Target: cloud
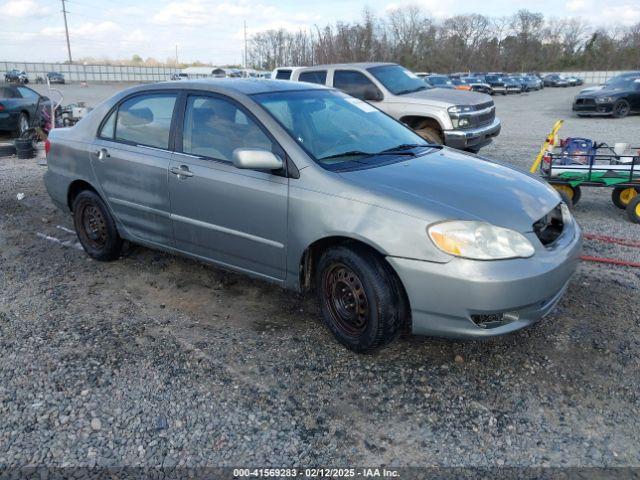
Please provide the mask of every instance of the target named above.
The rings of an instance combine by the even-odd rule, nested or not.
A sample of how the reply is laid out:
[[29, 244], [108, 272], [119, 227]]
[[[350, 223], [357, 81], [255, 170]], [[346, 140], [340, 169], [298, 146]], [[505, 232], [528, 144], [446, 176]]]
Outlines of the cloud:
[[0, 5], [0, 12], [5, 16], [13, 18], [42, 17], [47, 15], [51, 12], [49, 8], [34, 0], [9, 0]]
[[584, 11], [587, 6], [587, 1], [585, 0], [571, 0], [567, 1], [565, 6], [567, 11], [572, 12], [579, 12]]
[[403, 8], [411, 6], [416, 7], [422, 12], [426, 12], [430, 16], [438, 18], [444, 18], [451, 15], [451, 6], [452, 2], [445, 3], [438, 0], [420, 0], [416, 1], [411, 1], [399, 3], [393, 3], [387, 4], [384, 8], [385, 14], [389, 14], [394, 11]]

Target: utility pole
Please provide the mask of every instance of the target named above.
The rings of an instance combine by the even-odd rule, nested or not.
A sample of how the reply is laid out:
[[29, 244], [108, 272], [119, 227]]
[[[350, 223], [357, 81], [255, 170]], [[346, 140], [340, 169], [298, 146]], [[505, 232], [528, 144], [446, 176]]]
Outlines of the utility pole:
[[247, 68], [247, 30], [246, 19], [244, 22], [244, 65], [245, 71]]
[[66, 10], [65, 5], [65, 1], [69, 1], [67, 0], [61, 0], [62, 6], [62, 11], [64, 19], [65, 31], [66, 35], [66, 39], [68, 54], [69, 64], [73, 63], [72, 58], [70, 44], [68, 27], [66, 14], [68, 13]]

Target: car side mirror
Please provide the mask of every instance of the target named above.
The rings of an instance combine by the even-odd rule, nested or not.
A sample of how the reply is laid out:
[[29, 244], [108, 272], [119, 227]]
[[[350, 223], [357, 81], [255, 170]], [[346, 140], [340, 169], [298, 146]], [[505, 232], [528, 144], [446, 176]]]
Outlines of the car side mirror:
[[284, 164], [283, 160], [270, 151], [262, 149], [240, 148], [234, 150], [233, 155], [233, 165], [237, 168], [241, 169], [260, 170], [278, 170], [283, 168]]
[[367, 88], [364, 93], [363, 98], [363, 100], [368, 101], [382, 101], [383, 99], [382, 93], [376, 88]]

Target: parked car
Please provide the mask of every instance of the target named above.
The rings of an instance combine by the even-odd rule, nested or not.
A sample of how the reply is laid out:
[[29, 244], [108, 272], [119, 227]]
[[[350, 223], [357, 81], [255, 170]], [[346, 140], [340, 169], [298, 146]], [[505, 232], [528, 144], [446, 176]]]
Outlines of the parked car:
[[558, 74], [548, 74], [543, 78], [544, 86], [553, 87], [568, 87], [569, 83], [564, 77]]
[[443, 144], [465, 150], [476, 151], [488, 144], [499, 134], [501, 127], [500, 119], [495, 116], [495, 106], [491, 98], [484, 94], [431, 87], [407, 69], [396, 64], [388, 63], [353, 63], [294, 68], [290, 80], [318, 83], [337, 88], [372, 105], [409, 126], [430, 143]]
[[566, 78], [570, 85], [571, 86], [578, 86], [583, 85], [584, 82], [582, 78], [575, 76], [568, 76]]
[[48, 72], [46, 75], [49, 80], [50, 84], [65, 84], [65, 80], [64, 75], [58, 72]]
[[0, 130], [11, 132], [17, 136], [22, 135], [35, 122], [41, 109], [46, 105], [50, 105], [48, 97], [42, 96], [30, 88], [20, 85], [0, 85]]
[[523, 75], [522, 77], [523, 79], [526, 83], [529, 91], [533, 90], [537, 91], [543, 88], [543, 83], [541, 79], [539, 77], [531, 75]]
[[5, 73], [5, 82], [10, 83], [29, 84], [29, 79], [27, 75], [24, 71], [17, 70], [16, 68]]
[[434, 74], [430, 74], [422, 78], [430, 85], [437, 88], [451, 89], [455, 89], [455, 85], [449, 77], [445, 75]]
[[472, 89], [470, 85], [469, 85], [463, 80], [459, 78], [450, 78], [451, 82], [456, 90], [471, 91], [472, 91]]
[[521, 93], [522, 91], [522, 86], [519, 80], [516, 79], [511, 77], [504, 77], [503, 80], [505, 84], [507, 93]]
[[631, 113], [636, 113], [640, 112], [640, 76], [636, 77], [623, 77], [609, 83], [603, 88], [598, 90], [580, 93], [575, 97], [572, 109], [579, 116], [611, 116], [617, 118], [621, 118], [625, 117]]
[[486, 82], [490, 85], [493, 93], [500, 93], [505, 96], [507, 92], [506, 84], [504, 80], [500, 75], [494, 74], [487, 74], [484, 78]]
[[177, 72], [179, 73], [175, 73], [171, 74], [170, 79], [170, 80], [175, 81], [183, 80], [187, 80], [189, 79], [189, 75], [187, 73]]
[[309, 83], [227, 79], [161, 83], [125, 89], [99, 106], [74, 127], [56, 129], [50, 134], [45, 185], [54, 204], [71, 214], [81, 245], [94, 260], [117, 260], [124, 240], [184, 255], [254, 276], [297, 291], [315, 290], [325, 324], [342, 344], [357, 352], [370, 351], [392, 341], [404, 327], [423, 335], [474, 338], [506, 334], [535, 323], [558, 303], [576, 266], [581, 244], [581, 231], [557, 192], [542, 180], [505, 165], [429, 144], [408, 128], [367, 103], [335, 90]]
[[494, 93], [491, 87], [483, 78], [480, 77], [470, 76], [467, 77], [462, 77], [462, 80], [471, 87], [471, 90], [474, 91], [491, 95]]

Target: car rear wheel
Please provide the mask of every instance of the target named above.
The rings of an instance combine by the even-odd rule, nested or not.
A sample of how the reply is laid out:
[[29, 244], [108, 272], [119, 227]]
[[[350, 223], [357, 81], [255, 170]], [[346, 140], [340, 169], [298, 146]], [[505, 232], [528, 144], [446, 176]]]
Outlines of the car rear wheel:
[[611, 195], [612, 201], [616, 207], [622, 209], [626, 209], [628, 205], [640, 192], [640, 188], [628, 187], [618, 187], [613, 190]]
[[391, 342], [397, 337], [408, 314], [407, 303], [399, 280], [388, 264], [374, 252], [358, 246], [338, 246], [325, 251], [320, 258], [316, 270], [315, 283], [318, 300], [325, 324], [340, 343], [358, 353], [370, 352]]
[[421, 126], [417, 128], [416, 127], [415, 132], [429, 143], [434, 144], [442, 145], [444, 142], [442, 135], [439, 131], [432, 127], [425, 126]]
[[640, 195], [634, 198], [634, 199], [630, 201], [626, 208], [627, 215], [630, 220], [635, 223], [640, 223]]
[[630, 105], [625, 99], [621, 99], [616, 101], [613, 107], [612, 112], [613, 117], [618, 118], [624, 118], [629, 114], [630, 110]]
[[74, 225], [80, 242], [87, 254], [98, 261], [113, 261], [120, 257], [123, 241], [119, 235], [113, 218], [99, 195], [92, 190], [84, 190], [77, 195], [73, 202], [73, 213]]

